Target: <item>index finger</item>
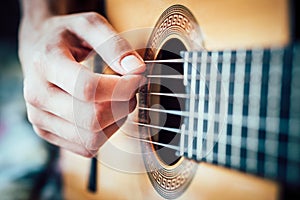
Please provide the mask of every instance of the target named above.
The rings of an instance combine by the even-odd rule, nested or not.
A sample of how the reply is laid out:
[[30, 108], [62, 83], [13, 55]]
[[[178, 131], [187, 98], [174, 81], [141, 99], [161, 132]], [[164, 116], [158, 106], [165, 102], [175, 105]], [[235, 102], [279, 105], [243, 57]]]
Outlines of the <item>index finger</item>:
[[89, 44], [103, 59], [112, 69], [121, 74], [136, 73], [134, 74], [141, 73], [145, 70], [145, 65], [142, 58], [140, 56], [130, 45], [124, 38], [120, 37], [113, 27], [109, 24], [105, 18], [100, 15], [96, 13], [90, 12], [91, 13], [77, 14], [71, 15], [63, 17], [60, 23], [66, 25], [67, 29], [81, 38]]
[[95, 102], [112, 101], [125, 101], [130, 100], [134, 96], [137, 89], [145, 82], [145, 78], [140, 75], [126, 75], [122, 76], [101, 74], [97, 74], [92, 72], [88, 68], [64, 55], [57, 55], [49, 55], [49, 61], [45, 67], [48, 72], [44, 74], [47, 80], [60, 88], [76, 98], [83, 101]]

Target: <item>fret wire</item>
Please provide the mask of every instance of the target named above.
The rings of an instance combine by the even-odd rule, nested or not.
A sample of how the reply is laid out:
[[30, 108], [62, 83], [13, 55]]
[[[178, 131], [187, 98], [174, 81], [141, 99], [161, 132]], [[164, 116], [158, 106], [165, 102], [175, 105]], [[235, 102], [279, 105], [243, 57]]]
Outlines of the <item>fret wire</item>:
[[[272, 80], [272, 77], [276, 76], [276, 73], [280, 78], [282, 75], [282, 69], [284, 65], [283, 64], [282, 60], [283, 56], [283, 52], [280, 50], [281, 51], [276, 50], [276, 51], [272, 50], [270, 56], [270, 64], [269, 73], [267, 102], [267, 116], [280, 116], [279, 110], [278, 107], [280, 106], [271, 106], [274, 105], [280, 105], [281, 91], [281, 81], [276, 81]], [[265, 149], [266, 152], [277, 152], [278, 146], [278, 142], [277, 138], [273, 140], [274, 135], [270, 134], [266, 134]], [[265, 170], [264, 168], [265, 174], [266, 174], [270, 176], [275, 175], [277, 172], [278, 165], [273, 163], [275, 162], [274, 161], [267, 158], [265, 161]], [[271, 128], [279, 130], [279, 124], [280, 118], [273, 120], [266, 120], [265, 127], [266, 125], [266, 129], [270, 129]]]
[[[244, 51], [238, 51], [240, 52], [236, 52], [236, 58], [239, 64], [235, 64], [235, 76], [239, 77], [243, 77], [244, 76], [245, 68], [245, 62], [242, 60], [246, 59], [246, 52]], [[236, 122], [238, 124], [242, 124], [243, 118], [242, 112], [243, 106], [243, 104], [239, 103], [241, 104], [232, 104], [232, 121]], [[239, 102], [243, 102], [243, 96], [239, 94], [244, 94], [244, 83], [238, 84], [238, 79], [235, 79], [233, 83], [234, 84], [233, 91], [233, 98], [234, 100], [238, 100]], [[244, 126], [232, 126], [232, 131], [231, 140], [233, 144], [234, 142], [236, 146], [240, 146], [241, 144], [241, 137], [242, 127]], [[231, 154], [235, 154], [236, 158], [231, 157], [231, 165], [232, 165], [236, 167], [240, 167], [240, 161], [241, 163], [240, 156], [240, 149], [236, 148], [238, 149], [231, 149]], [[246, 123], [245, 126], [247, 126]]]
[[[223, 56], [222, 71], [222, 75], [221, 77], [226, 80], [230, 80], [230, 67], [231, 51], [224, 51]], [[225, 102], [225, 99], [228, 98], [229, 94], [229, 82], [224, 82], [224, 81], [221, 83], [222, 87], [221, 94], [221, 98], [222, 102]], [[221, 145], [219, 142], [218, 144], [218, 151], [219, 153], [218, 158], [218, 162], [225, 163], [226, 163], [226, 156], [221, 156], [224, 154], [226, 154], [226, 145]], [[225, 113], [223, 112], [227, 113], [228, 107], [228, 103], [222, 103], [220, 108], [222, 108], [222, 112]], [[220, 139], [224, 138], [224, 140], [227, 139], [227, 134], [221, 134], [220, 137]], [[225, 128], [227, 127], [223, 125], [224, 129]]]
[[[260, 89], [260, 85], [257, 81], [257, 83], [251, 83], [251, 85], [249, 89], [249, 96], [253, 98], [249, 98], [249, 103], [250, 107], [248, 111], [248, 115], [257, 116], [259, 116], [259, 110], [258, 106], [251, 106], [252, 105], [259, 105], [260, 99]], [[256, 75], [260, 77], [261, 77], [262, 67], [262, 51], [257, 51], [259, 52], [252, 52], [252, 58], [250, 76], [254, 76]], [[260, 118], [256, 118], [254, 119], [248, 118], [247, 121], [247, 126], [251, 126], [255, 128], [251, 129], [247, 129], [247, 137], [253, 138], [257, 138], [258, 135], [259, 125]], [[246, 171], [255, 171], [257, 168], [257, 163], [249, 163], [247, 159], [246, 162]], [[254, 148], [258, 148], [258, 143], [254, 143], [254, 142], [250, 143], [247, 139], [246, 144], [247, 147], [251, 145]], [[257, 160], [257, 154], [251, 153], [250, 155], [248, 151], [247, 156], [247, 158], [254, 158], [254, 160]]]
[[[188, 135], [188, 157], [191, 158], [192, 156], [192, 143], [194, 135], [194, 113], [195, 103], [196, 85], [196, 81], [195, 79], [191, 79], [189, 86], [190, 86], [190, 90], [189, 107], [189, 114]], [[188, 65], [191, 69], [191, 77], [195, 77], [197, 73], [197, 69], [195, 65], [195, 60], [193, 59], [197, 59], [197, 54], [192, 54], [192, 65]]]
[[[294, 54], [293, 65], [291, 81], [291, 91], [290, 108], [289, 108], [291, 112], [289, 117], [292, 118], [300, 117], [300, 111], [299, 107], [300, 93], [299, 91], [300, 87], [300, 70], [299, 65], [300, 67], [300, 47], [296, 46], [294, 49]], [[294, 123], [293, 120], [290, 120], [289, 127], [290, 134], [288, 139], [289, 143], [288, 144], [288, 152], [287, 157], [290, 157], [296, 159], [300, 158], [300, 147], [299, 143], [293, 143], [289, 142], [294, 140], [290, 137], [292, 135], [299, 135], [300, 131], [300, 124]], [[300, 167], [298, 166], [292, 165], [288, 162], [287, 169], [288, 173], [287, 176], [287, 180], [291, 180], [291, 181], [296, 183], [299, 182], [300, 174]]]
[[[284, 52], [284, 58], [283, 56], [285, 66], [282, 68], [281, 87], [280, 113], [280, 118], [283, 119], [289, 119], [290, 117], [290, 100], [291, 89], [292, 65], [292, 55], [293, 49], [289, 48], [287, 48]], [[284, 134], [284, 132], [289, 132], [289, 126], [288, 126], [281, 120], [280, 119], [279, 126], [279, 130], [280, 130], [278, 138], [279, 141], [284, 141], [288, 142], [289, 138], [289, 134]], [[277, 161], [286, 164], [278, 166], [277, 173], [282, 177], [286, 177], [287, 175], [287, 163], [285, 159], [280, 159]], [[277, 153], [283, 157], [283, 158], [288, 156], [287, 152], [288, 150], [287, 143], [285, 144], [281, 142], [278, 146]]]
[[[181, 141], [180, 146], [182, 147], [181, 152], [184, 156], [185, 151], [185, 147], [187, 144], [186, 135], [185, 133], [186, 129], [185, 129], [187, 124], [188, 126], [190, 118], [189, 117], [185, 117], [184, 120], [184, 122], [181, 127], [181, 133], [184, 135], [181, 135]], [[187, 87], [189, 79], [188, 78], [189, 74], [190, 76], [190, 68], [191, 63], [185, 62], [183, 65], [184, 76], [183, 83], [185, 87], [185, 90], [186, 94], [192, 93], [191, 92], [189, 87]], [[185, 52], [183, 57], [186, 59], [187, 57], [189, 60], [190, 54], [189, 52]], [[185, 100], [185, 107], [188, 108], [189, 106], [189, 98]]]
[[[232, 143], [231, 137], [232, 139], [232, 124], [228, 123], [228, 119], [227, 121], [226, 132], [226, 142], [227, 140], [228, 144], [226, 144], [226, 154], [230, 155], [232, 154], [232, 150], [230, 145], [228, 145]], [[235, 63], [230, 63], [230, 80], [235, 76]], [[234, 81], [230, 81], [229, 83], [229, 87], [228, 90], [229, 96], [233, 96], [234, 88]], [[232, 109], [233, 104], [232, 103], [228, 103], [228, 107], [227, 114], [231, 116], [232, 116], [233, 112], [233, 107]], [[226, 155], [225, 161], [225, 165], [227, 166], [231, 166], [231, 157], [227, 156]], [[236, 57], [236, 51], [232, 51], [234, 52], [231, 52], [231, 58], [234, 57]]]
[[[217, 76], [216, 91], [215, 96], [221, 96], [221, 89], [222, 73], [222, 69], [223, 63], [218, 63], [216, 67], [217, 67]], [[219, 144], [215, 144], [213, 147], [213, 163], [216, 164], [219, 162], [218, 160]], [[214, 126], [216, 126], [214, 129], [214, 138], [212, 139], [216, 140], [220, 137], [219, 134], [220, 127], [220, 123], [218, 122], [214, 122]], [[218, 114], [223, 113], [219, 111], [221, 110], [220, 109], [221, 105], [220, 101], [215, 101], [215, 114]], [[222, 58], [223, 60], [223, 53], [221, 52], [219, 52], [217, 56]], [[217, 119], [219, 119], [218, 117]]]
[[[200, 101], [202, 102], [198, 102], [198, 111], [199, 112], [195, 115], [198, 116], [197, 125], [198, 130], [201, 130], [197, 132], [198, 137], [197, 138], [197, 154], [196, 156], [199, 161], [203, 156], [202, 148], [203, 144], [202, 142], [203, 134], [202, 132], [203, 128], [203, 120], [199, 118], [198, 113], [205, 113], [204, 112], [204, 101]], [[207, 60], [207, 52], [202, 52], [201, 55], [201, 59], [203, 62], [202, 61], [199, 65], [198, 63], [200, 73], [205, 74], [206, 74], [206, 65], [207, 65], [205, 61]], [[204, 94], [205, 88], [205, 84], [204, 84], [201, 82], [199, 82], [199, 89], [198, 94]]]
[[[207, 149], [211, 149], [214, 147], [214, 143], [213, 141], [215, 137], [215, 135], [216, 121], [219, 121], [219, 114], [217, 115], [215, 115], [215, 101], [208, 101], [207, 99], [208, 103], [208, 113], [211, 113], [208, 122], [210, 128], [208, 130], [208, 136], [206, 136], [210, 139], [206, 141], [206, 147]], [[212, 80], [217, 79], [218, 70], [217, 69], [217, 65], [218, 53], [216, 52], [212, 52], [211, 57], [211, 62], [209, 66], [210, 70], [210, 72], [208, 74], [209, 79]], [[215, 99], [216, 93], [216, 81], [208, 81], [209, 85], [207, 85], [209, 93], [207, 95], [213, 99]], [[208, 160], [206, 161], [212, 162], [213, 160], [213, 154], [207, 154], [206, 159]], [[212, 120], [212, 119], [216, 119], [216, 120]]]
[[[268, 82], [269, 78], [268, 76], [269, 72], [269, 57], [270, 59], [269, 51], [264, 51], [263, 54], [263, 60], [268, 60], [266, 63], [262, 64], [262, 79], [260, 89], [261, 87], [260, 94], [259, 113], [260, 118], [261, 117], [266, 117], [267, 107], [267, 98], [266, 94], [268, 93]], [[264, 154], [260, 153], [257, 154], [258, 160], [257, 167], [259, 175], [260, 174], [264, 174], [265, 172], [265, 158]], [[262, 120], [259, 121], [259, 126], [263, 128], [258, 130], [258, 136], [260, 140], [265, 140], [266, 136], [265, 126], [266, 122], [262, 122]], [[265, 152], [265, 144], [264, 142], [262, 143], [258, 143], [258, 146], [259, 152]]]
[[[248, 116], [249, 108], [249, 103], [248, 105], [249, 99], [250, 84], [245, 77], [244, 82], [243, 101], [242, 115], [244, 116]], [[241, 158], [240, 163], [240, 168], [244, 171], [246, 171], [247, 167], [246, 161], [247, 163], [247, 158], [249, 157], [248, 153], [247, 149], [248, 151], [247, 141], [243, 140], [245, 141], [242, 140], [242, 142], [241, 146], [244, 146], [240, 151]], [[247, 126], [241, 128], [241, 134], [242, 138], [247, 138], [248, 132]], [[251, 64], [249, 64], [245, 63], [245, 68], [244, 72], [245, 76], [246, 77], [246, 75], [251, 73]], [[246, 57], [251, 57], [251, 51], [246, 51]], [[247, 120], [245, 122], [247, 125]]]
[[[207, 77], [209, 77], [211, 64], [209, 63], [211, 62], [207, 62], [206, 65], [206, 67], [202, 69], [204, 71], [205, 69], [205, 72], [203, 72], [203, 75], [205, 75], [205, 86], [204, 84], [205, 89], [204, 91], [205, 97], [206, 99], [209, 95], [209, 85], [210, 83], [208, 79], [207, 81]], [[204, 119], [203, 122], [202, 137], [208, 137], [211, 135], [209, 134], [208, 133], [209, 129], [208, 128], [210, 124], [208, 119]], [[206, 160], [207, 143], [207, 140], [202, 140], [202, 158], [205, 158]], [[209, 108], [209, 102], [208, 100], [204, 100], [204, 107], [203, 105], [204, 114], [208, 114]], [[211, 57], [211, 52], [207, 52], [207, 57]], [[201, 132], [201, 129], [200, 130]], [[206, 142], [203, 142], [204, 141]]]
[[[194, 133], [194, 137], [198, 139], [197, 140], [193, 139], [193, 147], [191, 148], [197, 149], [198, 141], [200, 138], [202, 143], [202, 135], [201, 133], [197, 131], [195, 131], [199, 129], [198, 126], [198, 119], [195, 118], [194, 121], [194, 128], [195, 132]], [[200, 79], [196, 79], [196, 88], [195, 93], [198, 94], [199, 94], [200, 86], [201, 85], [200, 82], [201, 82]], [[201, 74], [201, 64], [196, 62], [195, 65], [196, 68], [198, 73]], [[196, 113], [199, 113], [199, 100], [198, 100], [196, 101], [195, 102], [195, 108], [194, 108]], [[199, 52], [193, 53], [194, 56], [199, 58], [202, 55]]]

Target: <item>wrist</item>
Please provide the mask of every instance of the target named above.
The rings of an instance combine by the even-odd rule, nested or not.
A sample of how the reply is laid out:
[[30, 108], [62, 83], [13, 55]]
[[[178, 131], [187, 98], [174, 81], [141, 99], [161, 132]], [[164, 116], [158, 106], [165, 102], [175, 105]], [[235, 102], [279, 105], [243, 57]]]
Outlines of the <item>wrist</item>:
[[53, 15], [51, 12], [48, 0], [44, 1], [36, 0], [22, 0], [20, 6], [21, 4], [21, 25], [24, 24], [25, 26], [30, 28], [34, 30], [39, 28], [43, 22], [44, 21], [48, 18]]

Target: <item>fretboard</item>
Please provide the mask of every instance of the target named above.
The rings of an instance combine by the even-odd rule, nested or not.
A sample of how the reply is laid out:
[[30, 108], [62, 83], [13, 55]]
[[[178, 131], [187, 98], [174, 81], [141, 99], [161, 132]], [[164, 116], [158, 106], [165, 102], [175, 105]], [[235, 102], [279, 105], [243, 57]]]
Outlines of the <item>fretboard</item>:
[[299, 183], [300, 176], [300, 46], [290, 46], [285, 48], [226, 51], [212, 52], [203, 51], [183, 52], [181, 56], [185, 61], [183, 79], [186, 90], [185, 108], [188, 113], [181, 128], [180, 149], [180, 154], [190, 159], [217, 164], [254, 174], [289, 183]]

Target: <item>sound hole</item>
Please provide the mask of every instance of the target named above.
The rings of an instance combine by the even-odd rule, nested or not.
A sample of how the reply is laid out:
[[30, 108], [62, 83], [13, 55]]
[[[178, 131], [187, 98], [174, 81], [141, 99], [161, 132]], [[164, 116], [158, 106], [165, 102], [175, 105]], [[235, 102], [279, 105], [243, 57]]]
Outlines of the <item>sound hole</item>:
[[[167, 64], [156, 64], [153, 68], [152, 75], [162, 75], [158, 78], [152, 80], [150, 86], [150, 94], [157, 93], [161, 95], [151, 95], [150, 100], [150, 107], [161, 110], [172, 110], [179, 111], [184, 109], [185, 103], [185, 98], [172, 97], [163, 95], [164, 94], [185, 94], [185, 88], [183, 84], [183, 79], [179, 77], [183, 74], [183, 63], [169, 63]], [[170, 128], [174, 128], [179, 130], [181, 125], [183, 121], [183, 117], [179, 115], [169, 114], [162, 112], [149, 112], [151, 124]], [[159, 52], [156, 59], [158, 60], [175, 59], [180, 58], [180, 51], [186, 50], [185, 46], [180, 40], [176, 39], [169, 39], [163, 46]], [[179, 148], [180, 134], [169, 131], [163, 130], [151, 129], [151, 139], [156, 142], [163, 144], [167, 144]], [[154, 145], [154, 149], [155, 149], [158, 156], [163, 163], [170, 166], [176, 164], [180, 158], [178, 155], [176, 155], [177, 150], [161, 145]], [[165, 78], [170, 75], [178, 75], [179, 78]]]

